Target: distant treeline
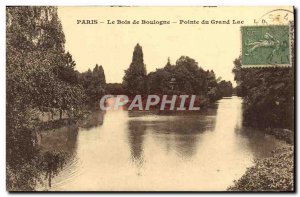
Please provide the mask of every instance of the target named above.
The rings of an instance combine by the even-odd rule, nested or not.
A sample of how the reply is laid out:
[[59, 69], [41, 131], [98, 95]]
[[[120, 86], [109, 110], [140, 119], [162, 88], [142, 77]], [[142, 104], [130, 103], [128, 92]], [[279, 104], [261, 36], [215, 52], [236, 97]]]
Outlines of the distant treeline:
[[133, 96], [139, 94], [143, 95], [152, 94], [186, 94], [190, 95], [192, 94], [204, 96], [213, 102], [225, 96], [232, 96], [233, 88], [231, 82], [217, 79], [213, 70], [203, 70], [194, 59], [186, 56], [182, 56], [176, 61], [175, 66], [171, 64], [169, 59], [164, 67], [148, 74], [146, 70], [146, 65], [144, 64], [142, 47], [138, 44], [137, 44], [134, 49], [132, 61], [129, 67], [125, 72], [125, 76], [123, 78], [123, 83], [121, 84], [116, 83], [112, 84], [107, 84], [107, 92], [113, 94], [125, 94]]
[[204, 96], [213, 102], [225, 96], [231, 96], [232, 92], [232, 84], [223, 80], [216, 79], [215, 73], [211, 70], [204, 71], [193, 58], [185, 56], [180, 57], [173, 66], [169, 60], [164, 67], [148, 74], [144, 63], [142, 47], [138, 44], [135, 47], [133, 52], [132, 61], [125, 73], [122, 85], [112, 84], [107, 85], [103, 68], [96, 64], [93, 70], [89, 70], [83, 73], [79, 73], [75, 68], [76, 64], [71, 54], [64, 49], [65, 37], [55, 7], [9, 7], [7, 14], [7, 103], [8, 111], [11, 112], [17, 109], [37, 109], [42, 112], [56, 113], [59, 112], [62, 118], [62, 112], [67, 112], [72, 117], [77, 118], [81, 116], [82, 109], [88, 106], [95, 108], [101, 96], [108, 93], [133, 95], [138, 94], [192, 94]]
[[244, 99], [244, 121], [248, 126], [279, 128], [286, 128], [294, 130], [294, 104], [295, 100], [294, 93], [294, 65], [290, 67], [263, 68], [241, 69], [241, 62], [239, 58], [234, 61], [234, 67], [233, 71], [238, 85], [236, 88], [236, 92], [238, 96], [242, 96]]
[[70, 53], [65, 51], [65, 37], [57, 13], [57, 8], [49, 6], [47, 7], [41, 6], [29, 7], [7, 7], [7, 67], [6, 71], [7, 77], [7, 110], [8, 124], [12, 121], [12, 127], [16, 120], [15, 113], [21, 113], [23, 118], [33, 118], [32, 109], [37, 110], [42, 113], [60, 113], [60, 118], [62, 118], [63, 112], [76, 119], [82, 116], [82, 111], [88, 106], [95, 108], [100, 98], [105, 94], [122, 94], [133, 95], [140, 94], [144, 95], [149, 94], [193, 94], [203, 96], [213, 102], [225, 96], [231, 96], [233, 87], [231, 83], [220, 79], [216, 79], [215, 73], [211, 70], [204, 71], [193, 58], [185, 56], [180, 57], [173, 66], [168, 59], [167, 64], [162, 68], [148, 74], [144, 63], [142, 47], [138, 44], [135, 47], [133, 52], [132, 61], [125, 73], [122, 84], [106, 84], [105, 74], [102, 66], [97, 64], [93, 69], [82, 73], [78, 72], [75, 68], [76, 64]]

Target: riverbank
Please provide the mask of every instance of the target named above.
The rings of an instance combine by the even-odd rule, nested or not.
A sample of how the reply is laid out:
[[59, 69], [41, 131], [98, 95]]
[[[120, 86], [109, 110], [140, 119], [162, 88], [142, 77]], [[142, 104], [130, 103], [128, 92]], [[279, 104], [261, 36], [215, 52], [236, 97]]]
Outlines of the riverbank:
[[282, 148], [276, 149], [271, 152], [271, 156], [266, 158], [255, 160], [254, 166], [248, 168], [244, 175], [231, 186], [227, 189], [230, 191], [294, 191], [294, 175], [293, 177], [294, 170], [294, 132], [288, 129], [268, 128], [263, 131], [268, 135], [271, 135], [278, 139], [286, 142], [286, 146]]
[[294, 142], [294, 131], [288, 129], [272, 128], [267, 128], [266, 130], [265, 128], [265, 133], [271, 135], [272, 135], [277, 139], [282, 140], [288, 143], [289, 144], [293, 144]]
[[248, 168], [246, 172], [239, 180], [235, 181], [234, 185], [229, 187], [227, 190], [230, 191], [287, 191], [293, 191], [294, 189], [294, 146], [287, 144], [285, 147], [278, 149], [272, 151], [272, 156], [265, 158], [256, 160], [254, 166]]
[[[59, 129], [63, 127], [72, 125], [76, 125], [79, 127], [86, 127], [86, 122], [89, 121], [90, 117], [96, 110], [92, 110], [88, 108], [86, 108], [78, 111], [78, 115], [74, 117], [75, 116], [72, 117], [65, 115], [61, 118], [58, 116], [54, 116], [45, 120], [44, 118], [40, 118], [34, 117], [38, 121], [34, 124], [31, 127], [35, 129], [36, 130], [43, 131], [54, 130]], [[100, 109], [99, 112], [101, 112]]]

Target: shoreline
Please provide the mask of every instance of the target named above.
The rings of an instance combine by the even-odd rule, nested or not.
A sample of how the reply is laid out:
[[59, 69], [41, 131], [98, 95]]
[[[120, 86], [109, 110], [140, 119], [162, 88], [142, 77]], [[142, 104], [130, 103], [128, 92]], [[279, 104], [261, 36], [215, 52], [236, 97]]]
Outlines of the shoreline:
[[[227, 188], [227, 191], [237, 191], [235, 192], [244, 191], [258, 192], [279, 191], [287, 191], [294, 192], [294, 179], [293, 175], [294, 171], [294, 143], [289, 140], [291, 138], [284, 138], [279, 135], [273, 134], [278, 132], [266, 131], [267, 135], [272, 135], [277, 139], [285, 142], [285, 147], [277, 148], [271, 151], [271, 156], [254, 160], [254, 164], [250, 167], [248, 167], [246, 171], [238, 180], [234, 180], [234, 183]], [[277, 131], [279, 129], [273, 129]], [[286, 134], [282, 136], [287, 136]]]

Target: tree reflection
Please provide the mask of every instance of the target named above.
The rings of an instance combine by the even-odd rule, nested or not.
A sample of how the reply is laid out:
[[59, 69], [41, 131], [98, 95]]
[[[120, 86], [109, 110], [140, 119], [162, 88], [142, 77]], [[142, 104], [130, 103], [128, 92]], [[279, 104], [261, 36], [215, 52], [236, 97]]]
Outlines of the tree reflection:
[[143, 158], [143, 144], [147, 126], [146, 124], [141, 124], [140, 121], [135, 121], [133, 120], [128, 122], [128, 131], [129, 129], [128, 135], [128, 139], [130, 147], [131, 154], [131, 158], [134, 163], [139, 167], [141, 167], [143, 164], [144, 159]]
[[7, 190], [12, 191], [30, 191], [34, 190], [36, 184], [41, 181], [39, 174], [42, 171], [39, 167], [39, 153], [38, 149], [34, 145], [34, 140], [32, 137], [31, 131], [29, 129], [21, 128], [18, 130], [21, 132], [13, 132], [16, 130], [11, 129], [8, 124], [8, 129], [7, 129], [10, 133], [7, 137], [7, 155], [6, 178]]
[[63, 168], [74, 156], [74, 152], [76, 145], [78, 130], [78, 126], [72, 125], [74, 126], [67, 126], [50, 131], [43, 131], [38, 133], [27, 130], [22, 132], [18, 132], [18, 135], [10, 135], [7, 140], [8, 143], [7, 148], [8, 153], [7, 156], [7, 189], [10, 191], [31, 191], [36, 190], [38, 185], [42, 185], [47, 184], [49, 188], [52, 186], [51, 182], [53, 177], [57, 175]]
[[106, 111], [102, 111], [98, 110], [97, 111], [93, 111], [80, 125], [82, 128], [89, 129], [96, 127], [103, 124], [104, 120], [104, 118]]
[[66, 162], [66, 158], [69, 156], [65, 153], [61, 152], [49, 152], [49, 151], [42, 155], [42, 164], [41, 162], [42, 170], [46, 173], [45, 175], [45, 179], [48, 179], [48, 186], [51, 187], [51, 181], [54, 176], [58, 174], [59, 170], [62, 170], [63, 167]]
[[207, 130], [206, 124], [204, 122], [199, 116], [177, 116], [162, 121], [158, 120], [159, 121], [152, 121], [148, 123], [149, 127], [149, 130], [153, 131], [153, 137], [158, 141], [165, 145], [167, 151], [175, 151], [180, 157], [185, 158], [191, 158], [196, 152], [199, 136], [198, 134], [200, 134], [206, 130]]
[[210, 112], [210, 116], [190, 113], [186, 114], [173, 114], [168, 116], [164, 115], [145, 114], [141, 113], [139, 115], [135, 114], [130, 114], [131, 120], [129, 120], [128, 125], [129, 132], [128, 136], [133, 160], [142, 162], [143, 144], [145, 136], [145, 130], [147, 129], [149, 136], [152, 136], [159, 144], [164, 146], [164, 150], [167, 152], [173, 151], [181, 157], [184, 158], [191, 158], [196, 152], [198, 143], [200, 138], [200, 134], [206, 131], [213, 131], [215, 126], [215, 110]]

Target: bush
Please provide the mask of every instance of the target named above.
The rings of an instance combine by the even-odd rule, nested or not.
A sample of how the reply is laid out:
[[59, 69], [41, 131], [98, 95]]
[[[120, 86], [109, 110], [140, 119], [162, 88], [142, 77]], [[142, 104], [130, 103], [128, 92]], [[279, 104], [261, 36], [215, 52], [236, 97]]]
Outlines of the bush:
[[290, 146], [272, 151], [272, 156], [267, 158], [256, 160], [254, 167], [248, 168], [246, 172], [239, 180], [235, 182], [234, 186], [231, 186], [227, 189], [230, 191], [293, 191], [294, 189], [293, 175], [294, 169], [294, 150], [293, 146]]
[[244, 102], [243, 115], [245, 125], [254, 127], [269, 128], [267, 127], [276, 128], [286, 128], [294, 131], [294, 82], [295, 84], [294, 75], [295, 71], [293, 67], [259, 68], [255, 68], [241, 69], [240, 59], [236, 59], [234, 62], [235, 66], [233, 72], [238, 85], [237, 92], [238, 95], [243, 97]]

